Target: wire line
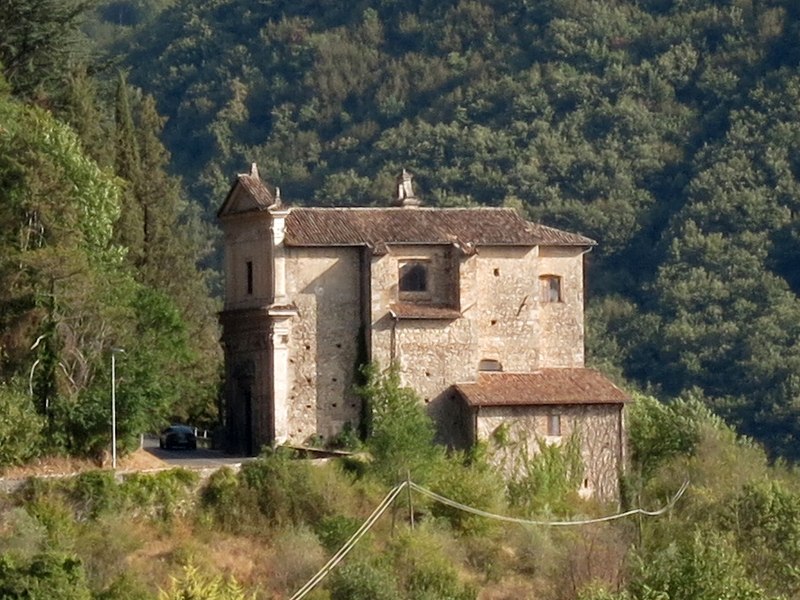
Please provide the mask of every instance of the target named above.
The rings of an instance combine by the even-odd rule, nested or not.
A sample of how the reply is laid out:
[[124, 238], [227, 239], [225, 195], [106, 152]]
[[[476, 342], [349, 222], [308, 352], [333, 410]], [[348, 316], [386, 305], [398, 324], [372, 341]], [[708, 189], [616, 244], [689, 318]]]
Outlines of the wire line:
[[441, 503], [463, 511], [487, 518], [524, 525], [551, 526], [581, 526], [590, 524], [610, 521], [638, 514], [649, 516], [659, 516], [669, 511], [683, 495], [688, 488], [690, 483], [687, 479], [668, 503], [658, 510], [650, 511], [639, 508], [598, 518], [563, 521], [552, 521], [521, 519], [492, 513], [466, 505], [440, 495], [407, 480], [395, 486], [384, 498], [360, 527], [312, 578], [291, 596], [290, 600], [300, 600], [310, 592], [318, 583], [324, 579], [374, 525], [380, 517], [389, 507], [403, 490], [408, 487]]
[[400, 492], [409, 484], [406, 480], [393, 488], [368, 518], [361, 526], [313, 577], [290, 598], [290, 600], [300, 600], [323, 579], [327, 576], [332, 569], [338, 564], [371, 528], [379, 518], [391, 504]]
[[500, 515], [465, 505], [435, 493], [410, 481], [412, 489], [439, 502], [460, 510], [481, 516], [507, 522], [526, 525], [556, 526], [580, 526], [595, 523], [611, 521], [637, 514], [648, 516], [658, 516], [668, 511], [685, 492], [689, 485], [689, 481], [687, 479], [672, 499], [663, 508], [653, 511], [649, 511], [639, 508], [602, 517], [580, 520], [558, 521], [530, 520]]

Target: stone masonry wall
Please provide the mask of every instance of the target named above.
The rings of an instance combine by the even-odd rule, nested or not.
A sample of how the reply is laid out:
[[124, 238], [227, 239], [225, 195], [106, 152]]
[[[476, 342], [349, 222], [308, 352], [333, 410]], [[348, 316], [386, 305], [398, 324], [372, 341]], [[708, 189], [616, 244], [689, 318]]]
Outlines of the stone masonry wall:
[[[539, 367], [584, 367], [584, 337], [583, 250], [574, 248], [541, 248], [536, 266], [536, 276], [532, 282], [535, 286], [534, 298], [538, 300], [539, 309], [537, 318], [539, 345]], [[539, 299], [540, 292], [538, 278], [545, 275], [556, 275], [561, 277], [562, 301], [553, 303], [543, 302]]]
[[289, 401], [289, 442], [303, 443], [316, 434], [326, 439], [338, 434], [347, 423], [357, 427], [360, 411], [360, 401], [353, 392], [361, 320], [360, 297], [360, 275], [359, 248], [287, 248], [286, 288], [288, 297], [298, 309], [298, 315], [292, 319], [289, 347], [290, 384]]
[[[264, 306], [272, 302], [272, 250], [270, 230], [271, 219], [267, 213], [257, 216], [249, 215], [245, 218], [228, 222], [225, 228], [225, 245], [224, 269], [226, 280], [225, 306], [227, 310]], [[253, 263], [253, 294], [247, 294], [247, 262]]]
[[[444, 403], [440, 395], [453, 383], [476, 381], [480, 360], [498, 360], [506, 372], [525, 372], [544, 367], [583, 367], [583, 319], [582, 254], [579, 249], [548, 249], [509, 247], [480, 247], [475, 255], [467, 256], [455, 254], [448, 260], [445, 249], [440, 247], [413, 246], [392, 249], [390, 253], [373, 259], [371, 267], [372, 295], [372, 324], [371, 337], [372, 357], [385, 367], [394, 359], [401, 367], [404, 384], [414, 388], [426, 402], [434, 403], [429, 409], [434, 417]], [[449, 282], [452, 292], [457, 294], [453, 303], [463, 313], [459, 319], [392, 319], [388, 307], [397, 300], [398, 263], [407, 258], [429, 256], [435, 296], [446, 296], [440, 282]], [[539, 276], [551, 273], [562, 278], [563, 293], [561, 303], [545, 303], [541, 302]], [[457, 273], [444, 272], [444, 268], [457, 269]]]
[[[581, 453], [586, 470], [580, 491], [582, 495], [594, 497], [602, 501], [617, 501], [619, 497], [619, 475], [623, 469], [623, 439], [621, 435], [621, 405], [571, 405], [563, 406], [499, 407], [480, 407], [477, 419], [477, 440], [490, 442], [500, 428], [504, 428], [504, 436], [507, 440], [505, 449], [496, 447], [498, 461], [506, 465], [513, 465], [514, 456], [503, 456], [503, 452], [510, 453], [516, 452], [513, 448], [518, 444], [524, 444], [530, 456], [537, 454], [539, 440], [544, 440], [548, 443], [560, 443], [573, 434], [580, 436]], [[561, 436], [557, 438], [547, 436], [548, 416], [557, 414], [561, 417]]]

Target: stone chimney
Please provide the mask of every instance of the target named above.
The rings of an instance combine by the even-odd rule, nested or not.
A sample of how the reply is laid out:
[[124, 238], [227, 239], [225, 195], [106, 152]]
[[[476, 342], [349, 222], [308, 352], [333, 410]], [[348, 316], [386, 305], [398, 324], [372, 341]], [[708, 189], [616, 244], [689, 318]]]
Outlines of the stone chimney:
[[397, 196], [392, 200], [392, 205], [407, 208], [415, 208], [421, 206], [421, 200], [415, 196], [412, 183], [413, 175], [404, 168], [401, 174], [397, 177], [396, 184]]

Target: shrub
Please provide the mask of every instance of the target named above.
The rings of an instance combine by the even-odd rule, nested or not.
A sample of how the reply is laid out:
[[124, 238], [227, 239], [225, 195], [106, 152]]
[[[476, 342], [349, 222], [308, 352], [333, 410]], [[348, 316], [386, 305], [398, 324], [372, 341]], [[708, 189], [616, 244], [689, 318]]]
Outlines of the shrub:
[[256, 491], [242, 485], [239, 475], [229, 468], [222, 468], [212, 474], [201, 492], [201, 505], [204, 515], [208, 516], [216, 526], [225, 531], [239, 533], [248, 531], [258, 526], [263, 519], [258, 508]]
[[141, 514], [167, 521], [175, 516], [187, 514], [193, 502], [193, 493], [200, 477], [195, 473], [184, 469], [171, 469], [171, 470], [148, 474], [138, 473], [128, 476], [121, 485], [120, 489], [127, 505], [132, 510]]
[[313, 485], [314, 478], [313, 467], [301, 460], [293, 460], [288, 452], [280, 449], [276, 451], [268, 450], [256, 460], [243, 465], [241, 472], [242, 480], [246, 487], [254, 491], [258, 508], [275, 526], [306, 523], [314, 525], [324, 516], [331, 513], [332, 507], [324, 501], [321, 490]]
[[382, 562], [374, 561], [352, 560], [337, 569], [330, 578], [330, 594], [331, 600], [402, 600], [402, 596], [398, 592], [396, 579], [389, 566]]
[[319, 541], [312, 531], [304, 526], [292, 526], [275, 533], [273, 537], [274, 546], [278, 552], [271, 566], [271, 577], [281, 589], [293, 590], [298, 588], [309, 580], [327, 560], [325, 553]]
[[409, 600], [474, 600], [477, 596], [476, 590], [460, 582], [453, 564], [452, 551], [443, 544], [443, 538], [426, 528], [419, 528], [413, 531], [408, 530], [393, 540], [391, 547], [395, 565], [395, 571], [399, 576], [403, 597]]
[[71, 482], [69, 486], [71, 499], [78, 519], [87, 518], [93, 519], [104, 513], [117, 509], [121, 505], [122, 495], [114, 473], [110, 471], [95, 470], [77, 475]]
[[[503, 496], [504, 483], [497, 470], [489, 465], [481, 452], [470, 456], [458, 453], [441, 463], [432, 477], [430, 485], [432, 491], [462, 504], [489, 512], [504, 513], [505, 503]], [[434, 516], [445, 519], [455, 529], [465, 535], [487, 535], [498, 522], [472, 514], [434, 501], [430, 509]]]
[[361, 524], [359, 520], [341, 515], [333, 515], [321, 519], [316, 528], [316, 532], [318, 537], [327, 551], [332, 553], [338, 550], [357, 530]]
[[92, 596], [86, 580], [86, 575], [80, 560], [71, 555], [54, 552], [47, 552], [35, 556], [28, 561], [20, 561], [7, 554], [0, 555], [0, 598], [35, 600], [91, 600]]
[[190, 564], [184, 566], [181, 575], [172, 579], [169, 589], [160, 591], [158, 600], [245, 600], [256, 597], [246, 595], [242, 587], [232, 578], [224, 578], [220, 576], [210, 575], [201, 573], [197, 567]]
[[25, 393], [19, 386], [11, 385], [0, 382], [0, 471], [5, 467], [24, 463], [37, 455], [39, 448], [44, 421], [36, 412], [29, 394]]
[[411, 388], [401, 386], [399, 370], [395, 364], [382, 374], [376, 364], [365, 366], [363, 372], [366, 383], [357, 389], [369, 411], [371, 429], [367, 441], [367, 445], [373, 457], [372, 470], [385, 482], [393, 485], [404, 479], [410, 474], [414, 481], [424, 482], [436, 463], [442, 459], [443, 451], [434, 444], [435, 429], [433, 423], [424, 410], [420, 398]]
[[693, 535], [685, 537], [657, 552], [641, 557], [638, 569], [629, 588], [635, 598], [651, 599], [688, 600], [766, 600], [767, 596], [761, 588], [748, 577], [743, 561], [729, 538], [715, 531], [696, 529]]

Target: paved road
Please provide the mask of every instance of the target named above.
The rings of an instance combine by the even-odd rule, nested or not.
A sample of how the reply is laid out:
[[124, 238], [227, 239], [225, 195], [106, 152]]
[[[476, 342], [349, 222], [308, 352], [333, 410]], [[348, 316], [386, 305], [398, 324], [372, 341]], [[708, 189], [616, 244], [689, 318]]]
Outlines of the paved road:
[[253, 458], [228, 455], [220, 451], [198, 447], [198, 450], [167, 450], [158, 448], [158, 439], [145, 437], [143, 449], [171, 466], [190, 468], [213, 468], [223, 466], [236, 466]]

